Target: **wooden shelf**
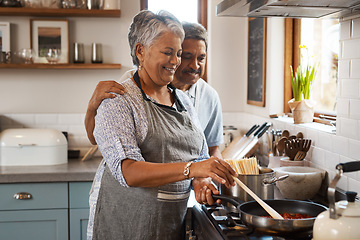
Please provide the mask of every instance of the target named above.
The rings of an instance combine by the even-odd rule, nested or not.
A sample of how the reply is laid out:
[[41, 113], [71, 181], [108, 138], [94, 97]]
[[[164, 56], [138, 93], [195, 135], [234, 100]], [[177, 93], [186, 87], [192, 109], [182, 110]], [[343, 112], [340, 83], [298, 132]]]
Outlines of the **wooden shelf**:
[[119, 18], [121, 12], [119, 9], [113, 10], [104, 10], [94, 9], [90, 10], [86, 9], [64, 9], [60, 8], [56, 9], [46, 8], [27, 8], [17, 7], [19, 8], [13, 7], [0, 7], [0, 16], [25, 16], [48, 17], [100, 17]]
[[96, 64], [87, 63], [83, 64], [0, 64], [0, 69], [121, 69], [121, 64], [106, 64], [108, 63]]

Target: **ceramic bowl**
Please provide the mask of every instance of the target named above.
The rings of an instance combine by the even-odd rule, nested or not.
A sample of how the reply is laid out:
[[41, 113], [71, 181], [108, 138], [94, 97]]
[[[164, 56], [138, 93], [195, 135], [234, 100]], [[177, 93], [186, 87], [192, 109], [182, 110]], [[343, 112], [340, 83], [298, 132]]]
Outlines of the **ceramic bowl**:
[[279, 177], [288, 174], [289, 177], [282, 181], [276, 182], [276, 185], [280, 191], [284, 198], [289, 199], [301, 200], [312, 199], [320, 189], [321, 185], [326, 173], [326, 171], [319, 169], [310, 167], [296, 166], [290, 167], [280, 167], [274, 169], [276, 177]]

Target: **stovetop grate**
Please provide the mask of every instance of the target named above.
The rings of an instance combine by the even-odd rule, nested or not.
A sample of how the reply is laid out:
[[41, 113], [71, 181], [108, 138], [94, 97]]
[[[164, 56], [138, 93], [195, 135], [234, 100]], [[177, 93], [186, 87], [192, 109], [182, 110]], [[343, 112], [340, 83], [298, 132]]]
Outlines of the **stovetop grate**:
[[[208, 225], [202, 228], [207, 229], [213, 228], [212, 231], [214, 233], [214, 228], [218, 234], [218, 236], [211, 238], [207, 237], [202, 239], [213, 240], [211, 239], [238, 240], [246, 239], [257, 240], [300, 240], [293, 237], [294, 236], [289, 237], [270, 235], [266, 233], [260, 232], [246, 226], [242, 223], [240, 218], [238, 217], [238, 213], [229, 212], [222, 206], [215, 206], [195, 205], [193, 209], [198, 212], [195, 217], [199, 214], [205, 215]], [[301, 240], [308, 240], [312, 239], [312, 236], [309, 232], [309, 235], [303, 236], [302, 235]], [[196, 224], [202, 224], [201, 222]]]

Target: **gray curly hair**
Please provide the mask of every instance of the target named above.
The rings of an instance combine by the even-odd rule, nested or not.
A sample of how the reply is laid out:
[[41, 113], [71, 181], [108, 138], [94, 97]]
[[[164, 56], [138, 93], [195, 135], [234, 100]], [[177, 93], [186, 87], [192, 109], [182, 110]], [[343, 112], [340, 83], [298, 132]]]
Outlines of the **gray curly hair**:
[[148, 10], [143, 10], [138, 13], [134, 18], [129, 30], [128, 37], [133, 64], [138, 67], [140, 64], [138, 59], [136, 55], [135, 48], [136, 44], [139, 43], [146, 47], [148, 47], [159, 37], [169, 30], [180, 37], [183, 42], [185, 34], [181, 23], [175, 16], [170, 13], [166, 11], [162, 10], [157, 13], [156, 14]]

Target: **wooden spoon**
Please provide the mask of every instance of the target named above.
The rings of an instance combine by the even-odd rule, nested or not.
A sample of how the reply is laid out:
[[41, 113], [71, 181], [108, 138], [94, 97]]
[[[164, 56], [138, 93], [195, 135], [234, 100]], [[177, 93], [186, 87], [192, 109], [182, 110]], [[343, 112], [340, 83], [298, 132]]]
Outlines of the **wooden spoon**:
[[303, 138], [303, 133], [302, 132], [298, 132], [296, 136], [296, 138]]
[[261, 199], [252, 191], [243, 183], [237, 178], [235, 177], [233, 177], [236, 183], [241, 187], [251, 196], [263, 207], [265, 211], [269, 213], [269, 215], [273, 217], [275, 219], [284, 219], [281, 215], [272, 208]]
[[283, 130], [281, 136], [282, 137], [286, 137], [287, 139], [290, 135], [290, 134], [288, 130]]
[[279, 156], [283, 156], [285, 148], [285, 143], [287, 140], [287, 138], [286, 137], [282, 137], [278, 142], [277, 145], [277, 149], [279, 153]]

